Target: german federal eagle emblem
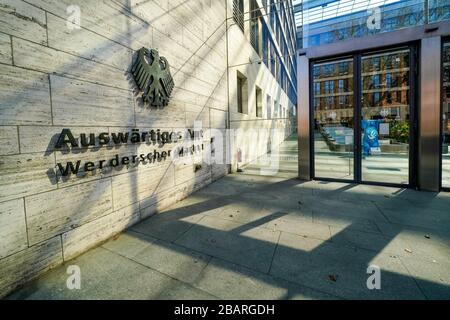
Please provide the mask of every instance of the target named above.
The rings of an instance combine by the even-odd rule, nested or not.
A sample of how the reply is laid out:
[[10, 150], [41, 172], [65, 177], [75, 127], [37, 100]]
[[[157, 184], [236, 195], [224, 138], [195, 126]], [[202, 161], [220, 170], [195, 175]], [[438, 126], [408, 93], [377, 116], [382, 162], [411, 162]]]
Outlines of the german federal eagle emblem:
[[142, 97], [144, 102], [156, 107], [163, 107], [168, 105], [169, 99], [174, 86], [174, 82], [170, 72], [169, 64], [166, 58], [160, 56], [158, 51], [154, 49], [141, 48], [138, 52], [138, 56], [136, 61], [132, 68], [132, 73], [135, 81], [141, 91], [143, 92]]

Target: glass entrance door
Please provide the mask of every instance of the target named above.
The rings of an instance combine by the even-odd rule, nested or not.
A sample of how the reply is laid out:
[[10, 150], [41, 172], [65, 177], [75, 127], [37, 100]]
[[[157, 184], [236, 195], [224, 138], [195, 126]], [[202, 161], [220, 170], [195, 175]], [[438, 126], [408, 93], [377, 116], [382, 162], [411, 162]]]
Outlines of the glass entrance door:
[[313, 81], [312, 85], [313, 95], [313, 117], [312, 132], [314, 144], [314, 176], [320, 178], [327, 178], [349, 180], [354, 180], [354, 88], [353, 65], [353, 58], [348, 58], [329, 62], [317, 63], [313, 65]]
[[415, 181], [413, 171], [414, 138], [413, 140], [415, 118], [412, 100], [413, 86], [412, 49], [408, 47], [375, 53], [354, 55], [352, 57], [313, 63], [311, 88], [312, 100], [312, 113], [311, 134], [313, 141], [313, 179], [329, 179], [392, 185], [413, 185]]
[[411, 130], [410, 81], [410, 48], [375, 54], [361, 56], [361, 97], [360, 110], [361, 124], [360, 128], [362, 141], [361, 156], [361, 181], [398, 184], [409, 184], [410, 134]]

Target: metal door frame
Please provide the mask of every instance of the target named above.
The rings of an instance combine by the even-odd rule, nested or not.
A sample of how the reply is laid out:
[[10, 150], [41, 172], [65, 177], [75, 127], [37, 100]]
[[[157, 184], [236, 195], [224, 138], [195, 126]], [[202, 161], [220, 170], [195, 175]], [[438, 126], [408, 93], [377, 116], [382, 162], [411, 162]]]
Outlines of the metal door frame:
[[442, 183], [443, 177], [443, 154], [442, 149], [444, 133], [443, 123], [444, 105], [443, 107], [444, 99], [444, 80], [443, 82], [444, 76], [443, 68], [444, 66], [444, 43], [450, 43], [450, 36], [441, 38], [441, 63], [440, 86], [441, 93], [440, 98], [440, 146], [439, 150], [440, 154], [439, 169], [439, 190], [450, 192], [450, 187], [444, 187]]

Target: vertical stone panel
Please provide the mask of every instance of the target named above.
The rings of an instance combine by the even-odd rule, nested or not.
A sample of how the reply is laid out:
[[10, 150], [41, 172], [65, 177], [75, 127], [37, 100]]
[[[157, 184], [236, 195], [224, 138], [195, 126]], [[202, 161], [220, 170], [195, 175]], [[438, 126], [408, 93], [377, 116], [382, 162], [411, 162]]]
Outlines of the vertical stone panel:
[[57, 76], [51, 76], [53, 113], [54, 117], [54, 124], [64, 126], [84, 126], [88, 125], [97, 126], [134, 125], [134, 106], [131, 92], [107, 87]]
[[0, 260], [0, 298], [4, 296], [19, 286], [35, 278], [41, 274], [58, 265], [63, 262], [62, 255], [61, 239], [59, 236], [21, 251], [6, 258]]
[[12, 60], [11, 43], [10, 36], [6, 34], [0, 34], [0, 63], [8, 64], [12, 64]]
[[176, 168], [175, 175], [175, 181], [176, 185], [182, 184], [182, 183], [190, 181], [190, 182], [195, 183], [210, 178], [211, 170], [211, 166], [205, 163], [200, 162], [196, 162], [192, 164], [189, 163], [180, 165]]
[[167, 162], [160, 165], [149, 165], [148, 167], [142, 168], [129, 174], [116, 176], [112, 178], [113, 189], [114, 209], [116, 210], [130, 205], [141, 200], [155, 196], [159, 192], [169, 189], [174, 186], [174, 168], [168, 159]]
[[112, 212], [111, 183], [110, 179], [102, 179], [102, 180], [82, 184], [32, 196], [26, 198], [25, 201], [27, 216], [27, 223], [30, 245], [63, 233], [75, 228], [94, 219]]
[[62, 236], [64, 260], [68, 260], [73, 258], [92, 247], [116, 234], [137, 222], [139, 219], [139, 209], [138, 202], [134, 204], [124, 208], [85, 224], [80, 227], [65, 233]]
[[134, 0], [131, 4], [130, 8], [132, 13], [150, 24], [156, 29], [160, 32], [164, 33], [171, 41], [175, 41], [182, 44], [182, 29], [183, 25], [178, 22], [171, 14], [171, 12], [167, 12], [161, 5], [161, 4], [156, 1]]
[[48, 77], [46, 74], [22, 69], [10, 66], [3, 65], [0, 69], [0, 102], [0, 125], [35, 124], [42, 125], [52, 123], [51, 115], [50, 94]]
[[209, 128], [210, 126], [210, 109], [207, 107], [202, 107], [195, 105], [187, 103], [185, 104], [186, 110], [186, 127], [190, 128], [194, 127], [194, 123], [198, 122], [201, 124], [202, 128]]
[[6, 155], [19, 153], [19, 145], [17, 127], [15, 126], [0, 126], [0, 155]]
[[227, 115], [228, 114], [224, 111], [213, 109], [211, 109], [210, 114], [210, 124], [211, 128], [219, 129], [223, 129], [226, 128]]
[[104, 64], [100, 64], [90, 60], [78, 57], [73, 55], [24, 40], [15, 38], [13, 42], [14, 60], [15, 65], [18, 66], [48, 73], [70, 77], [124, 89], [130, 89], [130, 84], [129, 77], [125, 72]]
[[0, 156], [0, 202], [34, 194], [54, 189], [56, 189], [56, 179], [54, 169], [55, 164], [53, 156], [48, 156], [37, 153], [27, 154], [4, 156]]
[[20, 0], [3, 0], [0, 4], [0, 31], [18, 37], [23, 38], [42, 44], [47, 44], [46, 27], [46, 19], [44, 11], [24, 2]]
[[22, 198], [14, 200], [0, 203], [0, 259], [19, 251], [27, 248], [27, 238], [24, 207]]
[[170, 102], [168, 106], [160, 109], [143, 105], [142, 99], [136, 99], [136, 124], [139, 126], [143, 126], [155, 128], [184, 128], [186, 119], [185, 109], [183, 104], [178, 102]]
[[82, 19], [81, 21], [82, 27], [93, 32], [115, 41], [123, 45], [137, 50], [143, 46], [147, 47], [151, 46], [152, 38], [152, 27], [140, 19], [136, 19], [129, 11], [128, 4], [129, 1], [101, 1], [79, 0], [33, 0], [33, 4], [60, 17], [67, 17], [66, 9], [69, 5], [78, 5], [82, 13]]
[[66, 25], [66, 20], [57, 17], [53, 15], [48, 15], [48, 28], [49, 46], [70, 53], [105, 64], [110, 65], [122, 70], [130, 70], [132, 62], [133, 51], [107, 38], [82, 28], [70, 30]]

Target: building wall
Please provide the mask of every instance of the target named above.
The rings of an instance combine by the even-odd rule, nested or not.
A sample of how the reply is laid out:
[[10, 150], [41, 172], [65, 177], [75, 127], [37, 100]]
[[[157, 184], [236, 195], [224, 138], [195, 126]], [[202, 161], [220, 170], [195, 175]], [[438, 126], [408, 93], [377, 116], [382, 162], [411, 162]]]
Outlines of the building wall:
[[[228, 58], [229, 96], [231, 139], [231, 154], [232, 170], [236, 170], [238, 166], [242, 166], [255, 160], [277, 146], [296, 130], [295, 112], [296, 108], [294, 98], [288, 96], [287, 90], [283, 89], [280, 78], [275, 76], [269, 69], [270, 59], [265, 61], [264, 49], [259, 54], [250, 43], [251, 31], [250, 0], [244, 0], [244, 31], [240, 28], [233, 18], [233, 0], [228, 0]], [[262, 22], [269, 26], [269, 32], [267, 36], [275, 42], [278, 47], [277, 36], [270, 25], [270, 20], [274, 15], [270, 15], [271, 9], [274, 14], [274, 6], [281, 10], [279, 2], [275, 1], [256, 1], [261, 12]], [[237, 80], [238, 74], [247, 78], [247, 111], [242, 113], [238, 111]], [[277, 64], [283, 62], [288, 64], [290, 58], [295, 65], [295, 42], [286, 54], [273, 57], [273, 61], [278, 60]], [[262, 117], [256, 117], [256, 86], [262, 90]], [[286, 36], [289, 42], [295, 41], [295, 29], [293, 24], [290, 24], [292, 38], [289, 38], [288, 30], [283, 29], [282, 35]], [[289, 19], [293, 17], [288, 5], [284, 10]], [[291, 73], [294, 83], [296, 75]]]
[[[69, 128], [74, 135], [94, 133], [157, 129], [194, 128], [194, 121], [199, 120], [203, 128], [226, 129], [228, 106], [226, 19], [226, 2], [216, 0], [122, 0], [106, 1], [74, 0], [0, 0], [0, 297], [25, 282], [74, 257], [142, 219], [175, 202], [227, 173], [227, 165], [202, 163], [202, 157], [208, 152], [206, 148], [194, 163], [163, 161], [148, 165], [124, 166], [119, 169], [91, 172], [77, 176], [62, 177], [56, 164], [74, 160], [95, 161], [112, 158], [116, 154], [124, 155], [173, 149], [171, 144], [159, 147], [145, 143], [102, 147], [98, 145], [61, 151], [54, 148], [56, 139], [63, 128]], [[136, 53], [141, 47], [156, 48], [170, 63], [175, 86], [169, 105], [161, 110], [144, 106], [130, 72]], [[72, 30], [67, 24], [71, 5], [80, 6], [81, 28]], [[265, 79], [252, 69], [248, 77]], [[206, 147], [211, 140], [206, 133], [202, 140]], [[233, 119], [239, 119], [232, 111]]]

